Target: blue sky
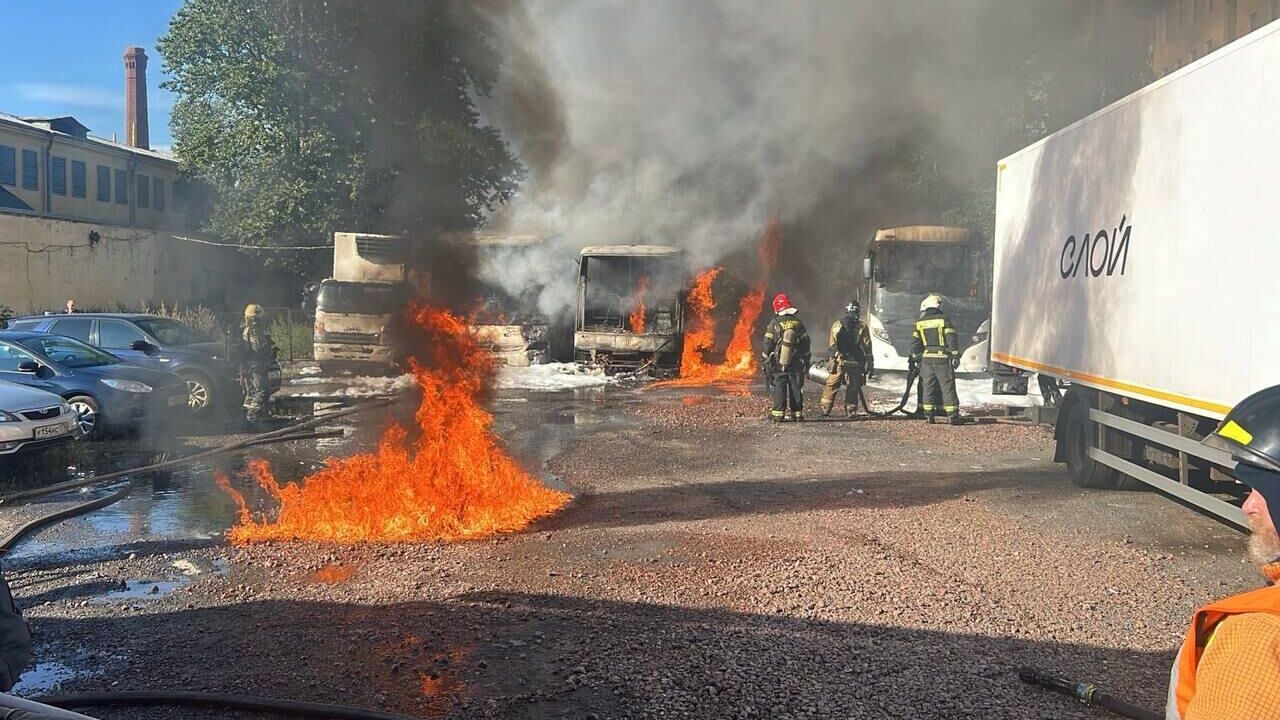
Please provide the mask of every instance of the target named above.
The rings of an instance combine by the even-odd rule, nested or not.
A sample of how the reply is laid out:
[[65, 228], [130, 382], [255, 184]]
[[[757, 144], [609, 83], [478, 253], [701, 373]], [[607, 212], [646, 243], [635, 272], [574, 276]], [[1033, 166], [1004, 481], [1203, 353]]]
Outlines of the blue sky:
[[99, 137], [111, 138], [113, 133], [123, 138], [124, 111], [123, 48], [134, 44], [146, 48], [148, 59], [149, 130], [151, 146], [165, 148], [170, 144], [169, 113], [174, 97], [158, 87], [164, 78], [161, 58], [155, 50], [155, 41], [167, 31], [169, 19], [182, 4], [180, 0], [3, 0], [7, 77], [0, 81], [0, 112], [18, 115], [73, 115]]

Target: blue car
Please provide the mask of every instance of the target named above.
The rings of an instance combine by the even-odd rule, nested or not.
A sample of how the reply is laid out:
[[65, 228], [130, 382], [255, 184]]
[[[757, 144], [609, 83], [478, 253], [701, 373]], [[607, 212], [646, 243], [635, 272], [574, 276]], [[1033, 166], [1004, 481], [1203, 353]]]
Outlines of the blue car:
[[119, 429], [137, 428], [149, 421], [160, 427], [186, 408], [188, 393], [184, 380], [172, 372], [151, 369], [127, 363], [115, 356], [73, 338], [39, 333], [8, 330], [0, 332], [0, 379], [50, 392], [63, 398], [77, 413], [82, 432], [88, 437], [107, 427]]
[[[238, 380], [238, 369], [227, 363], [224, 342], [206, 336], [182, 322], [162, 316], [131, 313], [79, 313], [9, 319], [9, 328], [68, 336], [103, 349], [131, 363], [154, 369], [176, 372], [188, 385], [188, 408], [197, 416], [216, 408], [231, 410], [239, 406], [244, 396]], [[273, 364], [271, 378], [274, 391], [281, 385], [279, 364]]]

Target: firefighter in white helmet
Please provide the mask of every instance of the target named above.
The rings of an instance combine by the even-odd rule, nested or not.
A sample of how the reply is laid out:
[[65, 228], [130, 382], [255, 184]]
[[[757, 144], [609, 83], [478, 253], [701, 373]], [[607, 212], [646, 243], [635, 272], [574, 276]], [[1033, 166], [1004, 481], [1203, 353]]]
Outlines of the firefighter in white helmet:
[[929, 422], [933, 423], [938, 410], [946, 414], [953, 425], [962, 423], [954, 374], [960, 359], [956, 330], [942, 309], [942, 298], [936, 294], [931, 294], [922, 301], [920, 315], [915, 325], [912, 344], [911, 362], [918, 366], [923, 395], [922, 410]]

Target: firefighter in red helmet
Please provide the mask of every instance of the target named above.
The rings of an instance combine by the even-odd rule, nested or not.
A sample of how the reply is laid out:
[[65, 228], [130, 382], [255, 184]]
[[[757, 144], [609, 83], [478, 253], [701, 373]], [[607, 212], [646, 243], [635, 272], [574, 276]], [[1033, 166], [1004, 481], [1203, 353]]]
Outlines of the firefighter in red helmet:
[[763, 358], [771, 385], [772, 405], [769, 417], [773, 422], [781, 422], [789, 415], [796, 421], [804, 421], [803, 400], [803, 387], [811, 359], [810, 340], [804, 324], [797, 315], [797, 310], [785, 293], [778, 293], [773, 300], [774, 317], [769, 324], [764, 335], [764, 351]]

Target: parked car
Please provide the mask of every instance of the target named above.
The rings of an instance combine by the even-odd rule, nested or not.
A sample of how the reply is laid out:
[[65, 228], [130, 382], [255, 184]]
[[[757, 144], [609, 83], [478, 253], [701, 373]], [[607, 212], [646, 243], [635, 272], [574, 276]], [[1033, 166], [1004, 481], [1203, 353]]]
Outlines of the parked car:
[[52, 393], [14, 383], [0, 381], [0, 455], [10, 455], [71, 440], [81, 435], [76, 410], [61, 397]]
[[76, 411], [81, 431], [89, 436], [107, 426], [119, 428], [138, 427], [145, 418], [161, 422], [187, 406], [188, 391], [184, 380], [174, 373], [130, 364], [111, 354], [70, 337], [32, 332], [5, 330], [0, 332], [0, 379], [53, 393], [63, 398]]
[[[187, 382], [188, 408], [199, 415], [217, 407], [234, 408], [240, 405], [244, 395], [238, 380], [238, 370], [226, 360], [227, 347], [224, 341], [208, 337], [186, 324], [170, 318], [155, 315], [120, 313], [79, 313], [72, 315], [53, 315], [10, 319], [10, 329], [62, 335], [72, 337], [105, 350], [136, 365], [175, 372]], [[273, 363], [271, 371], [272, 390], [279, 390], [281, 383], [281, 371], [278, 363]]]

